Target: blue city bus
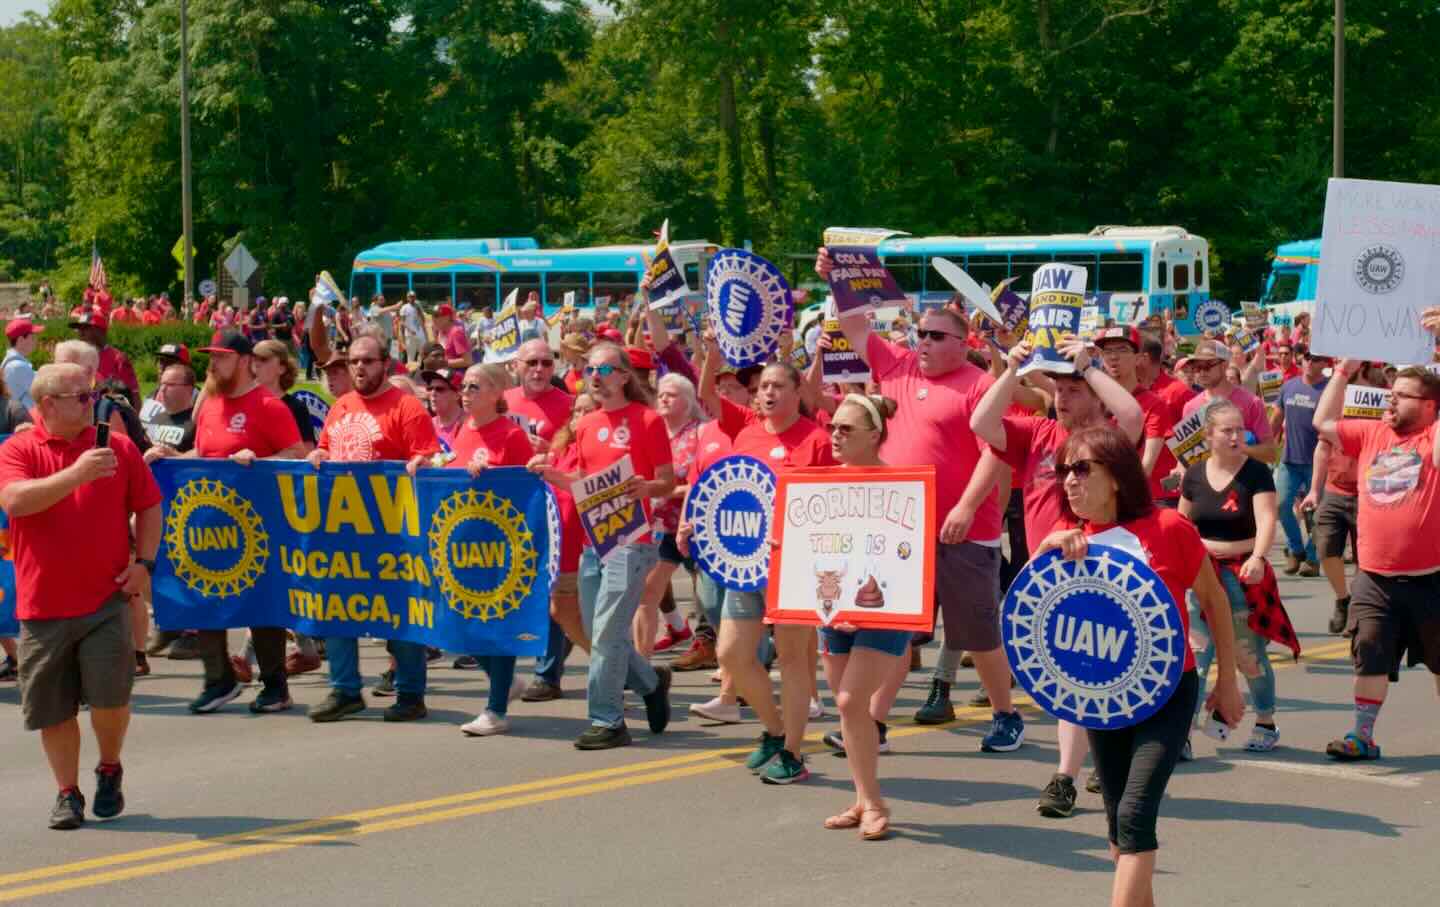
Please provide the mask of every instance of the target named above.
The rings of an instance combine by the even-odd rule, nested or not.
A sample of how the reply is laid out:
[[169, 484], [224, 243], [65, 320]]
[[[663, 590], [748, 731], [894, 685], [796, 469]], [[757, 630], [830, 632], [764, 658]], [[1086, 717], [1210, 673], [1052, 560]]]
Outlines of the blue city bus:
[[[386, 243], [359, 253], [353, 262], [348, 293], [365, 300], [378, 293], [393, 303], [412, 290], [421, 301], [433, 304], [445, 300], [477, 307], [488, 303], [498, 310], [507, 295], [514, 289], [522, 302], [532, 290], [538, 293], [548, 312], [562, 305], [566, 294], [574, 291], [576, 304], [586, 308], [597, 297], [617, 297], [635, 292], [655, 245], [620, 245], [575, 249], [542, 249], [532, 237], [484, 239], [400, 241]], [[692, 291], [701, 290], [701, 261], [718, 248], [704, 241], [671, 242], [670, 248]]]
[[1027, 296], [1033, 272], [1043, 263], [1055, 261], [1084, 267], [1087, 272], [1087, 293], [1108, 305], [1109, 317], [1122, 324], [1136, 324], [1149, 316], [1172, 310], [1181, 334], [1197, 334], [1206, 329], [1219, 329], [1230, 321], [1229, 306], [1209, 296], [1208, 241], [1180, 227], [1098, 226], [1087, 234], [975, 237], [941, 236], [931, 237], [891, 236], [880, 243], [878, 252], [902, 289], [922, 300], [948, 297], [953, 290], [930, 264], [932, 257], [945, 257], [962, 268], [977, 282], [994, 286], [1014, 276], [1013, 290]]

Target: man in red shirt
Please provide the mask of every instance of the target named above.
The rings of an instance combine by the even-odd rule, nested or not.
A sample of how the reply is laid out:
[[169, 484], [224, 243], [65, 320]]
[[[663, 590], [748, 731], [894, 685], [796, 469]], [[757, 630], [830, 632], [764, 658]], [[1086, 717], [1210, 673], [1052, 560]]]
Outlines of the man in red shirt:
[[1186, 402], [1198, 393], [1187, 383], [1174, 377], [1165, 367], [1163, 342], [1154, 336], [1141, 333], [1141, 355], [1137, 360], [1137, 377], [1139, 386], [1155, 394], [1170, 406], [1172, 415], [1177, 416], [1181, 413]]
[[[10, 516], [9, 539], [16, 575], [21, 705], [27, 730], [41, 730], [42, 744], [60, 792], [49, 820], [53, 829], [73, 829], [83, 823], [85, 801], [78, 788], [81, 736], [76, 717], [81, 701], [89, 705], [100, 757], [93, 809], [98, 818], [112, 818], [124, 810], [120, 756], [128, 723], [135, 664], [128, 610], [130, 596], [147, 596], [161, 533], [160, 492], [134, 444], [122, 434], [111, 435], [107, 446], [97, 447], [93, 415], [94, 395], [84, 368], [70, 363], [42, 366], [31, 388], [40, 418], [33, 430], [15, 435], [0, 448], [0, 507]], [[130, 518], [134, 517], [136, 562], [131, 562]], [[77, 556], [78, 539], [84, 539], [82, 556]]]
[[[349, 346], [348, 361], [354, 390], [337, 399], [329, 412], [317, 446], [306, 459], [317, 468], [324, 462], [405, 461], [413, 471], [440, 450], [432, 419], [416, 397], [392, 386], [387, 379], [390, 366], [389, 353], [379, 338], [364, 331]], [[397, 701], [383, 713], [386, 721], [410, 721], [425, 718], [426, 652], [425, 645], [393, 639], [386, 644], [397, 665], [376, 689], [377, 696], [397, 691]], [[365, 709], [359, 665], [358, 640], [353, 637], [333, 637], [325, 639], [332, 691], [325, 701], [308, 713], [312, 722], [335, 722]]]
[[[252, 342], [240, 331], [228, 331], [219, 344], [202, 349], [211, 356], [205, 396], [195, 417], [195, 445], [184, 457], [226, 458], [246, 466], [258, 459], [297, 459], [305, 451], [293, 416], [282, 401], [256, 382], [252, 366]], [[198, 648], [205, 667], [205, 684], [199, 696], [188, 704], [190, 712], [198, 714], [213, 712], [240, 695], [243, 689], [229, 657], [226, 629], [199, 631]], [[263, 688], [249, 708], [253, 714], [283, 711], [292, 707], [284, 665], [286, 634], [282, 627], [255, 627], [251, 630]]]
[[1137, 368], [1141, 344], [1139, 332], [1135, 327], [1104, 328], [1096, 334], [1095, 345], [1100, 349], [1106, 372], [1136, 398], [1144, 414], [1140, 452], [1143, 467], [1150, 480], [1152, 498], [1158, 503], [1174, 507], [1179, 498], [1179, 485], [1176, 481], [1171, 488], [1163, 481], [1178, 464], [1165, 443], [1173, 429], [1177, 414], [1170, 405], [1155, 394], [1140, 387]]
[[134, 368], [124, 353], [107, 343], [108, 323], [106, 316], [95, 312], [88, 312], [72, 320], [71, 326], [83, 340], [99, 350], [99, 362], [96, 376], [97, 384], [113, 378], [125, 385], [133, 409], [138, 412], [140, 407], [139, 384]]
[[[1374, 724], [1385, 699], [1389, 680], [1397, 680], [1402, 658], [1408, 649], [1410, 665], [1423, 661], [1440, 686], [1440, 550], [1433, 541], [1440, 536], [1440, 426], [1436, 423], [1440, 397], [1440, 377], [1418, 366], [1400, 370], [1391, 389], [1388, 408], [1380, 421], [1341, 418], [1346, 388], [1361, 363], [1343, 358], [1337, 364], [1315, 410], [1314, 424], [1322, 439], [1357, 461], [1358, 491], [1358, 570], [1351, 586], [1347, 630], [1353, 634], [1351, 647], [1354, 670], [1355, 728], [1327, 745], [1326, 754], [1340, 761], [1378, 759], [1381, 749], [1373, 740]], [[1425, 311], [1424, 326], [1440, 335], [1440, 306]]]

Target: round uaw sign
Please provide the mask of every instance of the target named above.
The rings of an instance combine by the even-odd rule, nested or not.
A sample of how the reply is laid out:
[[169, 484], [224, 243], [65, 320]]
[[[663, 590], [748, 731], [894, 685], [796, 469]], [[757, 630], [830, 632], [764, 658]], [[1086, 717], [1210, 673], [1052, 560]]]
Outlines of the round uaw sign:
[[721, 586], [740, 591], [757, 591], [765, 586], [769, 573], [770, 557], [769, 538], [776, 486], [775, 474], [760, 460], [745, 455], [734, 455], [717, 460], [703, 472], [691, 490], [686, 505], [685, 520], [693, 525], [690, 547], [697, 564]]
[[1044, 553], [1025, 566], [1013, 582], [1002, 605], [1002, 637], [1014, 675], [1038, 705], [1054, 717], [1093, 729], [1114, 729], [1140, 723], [1164, 706], [1179, 683], [1188, 646], [1179, 609], [1159, 575], [1142, 559], [1116, 548], [1091, 544], [1085, 559], [1065, 560], [1056, 550]]
[[1375, 244], [1362, 250], [1356, 258], [1353, 267], [1354, 277], [1359, 286], [1368, 293], [1379, 295], [1388, 293], [1399, 287], [1405, 276], [1405, 261], [1398, 249], [1386, 244]]
[[1222, 300], [1208, 299], [1199, 303], [1193, 310], [1193, 318], [1195, 326], [1200, 330], [1221, 331], [1230, 320], [1230, 313], [1229, 308]]
[[292, 392], [292, 396], [304, 405], [310, 417], [316, 436], [322, 431], [331, 406], [316, 393], [308, 390], [300, 389]]
[[706, 273], [706, 289], [710, 324], [715, 331], [718, 344], [727, 363], [737, 369], [763, 363], [777, 347], [780, 335], [791, 326], [793, 318], [793, 298], [790, 288], [778, 269], [765, 259], [744, 250], [725, 248], [711, 260]]
[[524, 515], [510, 500], [472, 488], [447, 495], [433, 516], [428, 536], [430, 557], [435, 575], [450, 608], [467, 619], [501, 619], [520, 608], [537, 577], [538, 553]]
[[252, 587], [265, 569], [269, 556], [268, 535], [250, 502], [220, 481], [197, 478], [184, 484], [170, 501], [165, 526], [166, 553], [177, 579], [202, 596], [223, 598], [238, 595]]

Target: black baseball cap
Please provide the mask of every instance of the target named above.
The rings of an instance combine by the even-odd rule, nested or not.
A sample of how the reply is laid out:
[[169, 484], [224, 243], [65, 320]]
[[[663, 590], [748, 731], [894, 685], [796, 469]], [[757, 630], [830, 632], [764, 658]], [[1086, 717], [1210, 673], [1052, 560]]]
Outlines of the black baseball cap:
[[213, 342], [211, 346], [204, 347], [200, 351], [210, 353], [232, 353], [243, 356], [249, 356], [253, 354], [253, 343], [242, 332], [231, 330], [223, 333], [217, 342]]

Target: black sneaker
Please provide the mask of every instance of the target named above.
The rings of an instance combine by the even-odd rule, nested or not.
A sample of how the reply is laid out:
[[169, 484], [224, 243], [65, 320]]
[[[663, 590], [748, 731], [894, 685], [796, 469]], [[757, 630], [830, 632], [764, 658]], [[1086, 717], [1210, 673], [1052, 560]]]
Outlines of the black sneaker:
[[387, 722], [404, 722], [421, 720], [428, 716], [428, 710], [422, 698], [400, 697], [384, 711], [383, 720]]
[[1045, 787], [1037, 806], [1037, 811], [1040, 815], [1050, 818], [1066, 818], [1072, 815], [1077, 797], [1077, 791], [1072, 778], [1058, 772]]
[[188, 707], [191, 712], [197, 714], [214, 712], [227, 703], [238, 697], [243, 690], [243, 685], [232, 679], [231, 681], [205, 687], [201, 694], [189, 703]]
[[574, 743], [575, 748], [581, 750], [601, 750], [631, 745], [632, 741], [625, 724], [621, 723], [618, 727], [598, 726], [590, 726]]
[[476, 670], [480, 669], [479, 659], [475, 656], [471, 655], [462, 655], [453, 661], [452, 668], [456, 670]]
[[372, 690], [373, 694], [379, 697], [391, 697], [396, 695], [395, 680], [395, 670], [385, 670], [380, 676], [380, 680]]
[[338, 721], [350, 715], [363, 711], [366, 707], [366, 703], [362, 695], [352, 696], [333, 689], [324, 701], [309, 711], [308, 716], [313, 722], [333, 722]]
[[1348, 620], [1348, 610], [1351, 598], [1347, 596], [1335, 600], [1334, 608], [1328, 623], [1328, 631], [1334, 635], [1340, 635], [1345, 631]]
[[1102, 793], [1101, 781], [1097, 770], [1092, 770], [1087, 777], [1085, 788], [1089, 793], [1096, 794]]
[[670, 668], [665, 666], [657, 666], [655, 670], [657, 675], [657, 686], [653, 691], [643, 697], [649, 726], [652, 733], [662, 733], [668, 725], [671, 715], [671, 708], [669, 693], [672, 681], [672, 673]]
[[82, 794], [77, 790], [59, 793], [49, 820], [49, 828], [56, 830], [73, 830], [82, 826], [85, 820], [84, 816], [85, 802]]
[[950, 697], [951, 683], [934, 677], [929, 696], [926, 701], [914, 716], [915, 723], [925, 725], [939, 724], [954, 720], [955, 712]]
[[18, 674], [18, 668], [16, 659], [10, 656], [6, 656], [3, 662], [0, 662], [0, 681], [12, 682], [17, 680]]
[[549, 701], [563, 698], [563, 690], [558, 686], [536, 677], [525, 690], [521, 698], [523, 702], [538, 702]]
[[249, 708], [252, 713], [258, 714], [271, 713], [289, 710], [293, 705], [293, 701], [288, 692], [288, 684], [283, 683], [265, 684], [255, 699], [250, 703]]
[[116, 817], [124, 810], [125, 800], [122, 789], [123, 769], [118, 769], [113, 772], [105, 772], [98, 768], [95, 772], [97, 784], [92, 807], [92, 811], [97, 818], [108, 819]]
[[443, 651], [437, 648], [431, 647], [426, 647], [426, 662], [431, 663], [443, 659], [444, 655]]

